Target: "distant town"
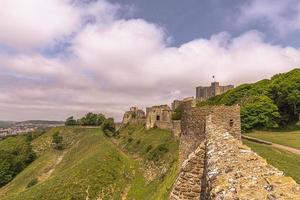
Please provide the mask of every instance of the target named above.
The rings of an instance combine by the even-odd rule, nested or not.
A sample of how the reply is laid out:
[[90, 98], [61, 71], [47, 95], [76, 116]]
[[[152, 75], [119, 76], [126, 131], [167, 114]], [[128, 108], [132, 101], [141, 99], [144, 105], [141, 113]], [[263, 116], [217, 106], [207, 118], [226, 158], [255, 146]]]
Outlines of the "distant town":
[[2, 127], [0, 127], [0, 140], [1, 140], [10, 136], [14, 136], [21, 135], [36, 131], [36, 130], [50, 127], [59, 126], [63, 125], [64, 122], [60, 121], [50, 121], [34, 120], [30, 120], [32, 121], [14, 122], [2, 122]]

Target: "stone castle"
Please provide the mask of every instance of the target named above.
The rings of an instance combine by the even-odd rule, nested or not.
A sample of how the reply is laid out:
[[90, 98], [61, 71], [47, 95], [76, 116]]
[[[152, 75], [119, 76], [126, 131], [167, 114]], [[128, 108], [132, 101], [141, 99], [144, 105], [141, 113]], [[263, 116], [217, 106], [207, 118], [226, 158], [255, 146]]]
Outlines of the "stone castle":
[[167, 129], [172, 130], [173, 133], [175, 137], [179, 138], [180, 137], [181, 129], [181, 121], [179, 120], [173, 120], [172, 117], [173, 112], [178, 108], [184, 105], [188, 105], [192, 107], [196, 106], [196, 101], [193, 97], [189, 97], [182, 100], [174, 100], [172, 104], [171, 108], [167, 105], [160, 105], [149, 107], [146, 108], [146, 115], [145, 112], [141, 109], [136, 108], [138, 107], [131, 107], [129, 111], [126, 111], [123, 117], [122, 123], [123, 125], [127, 124], [134, 125], [143, 125], [147, 128], [145, 129], [150, 129], [156, 127], [163, 129]]
[[201, 100], [199, 101], [204, 101], [208, 99], [217, 95], [219, 95], [235, 87], [233, 86], [235, 85], [220, 86], [219, 82], [213, 82], [212, 81], [211, 86], [205, 87], [202, 86], [196, 87], [196, 99]]
[[[187, 199], [192, 200], [200, 199], [205, 200], [213, 199], [220, 200], [247, 200], [251, 199], [256, 200], [288, 200], [286, 199], [300, 200], [300, 187], [292, 178], [284, 176], [284, 173], [269, 165], [266, 160], [256, 154], [248, 147], [242, 144], [241, 137], [240, 105], [228, 106], [209, 106], [197, 107], [195, 98], [191, 97], [180, 100], [174, 100], [171, 107], [167, 105], [153, 106], [146, 109], [146, 114], [143, 110], [133, 107], [124, 114], [122, 125], [129, 124], [143, 125], [148, 129], [156, 127], [164, 129], [171, 129], [176, 139], [180, 140], [179, 149], [179, 158], [178, 162], [180, 170], [169, 197], [170, 200], [183, 200]], [[200, 101], [208, 97], [208, 95], [218, 95], [227, 88], [220, 89], [219, 84], [212, 84], [212, 88], [219, 87], [219, 89], [201, 96]], [[181, 111], [181, 120], [172, 120], [172, 115], [179, 107]], [[230, 88], [234, 86], [224, 86]]]

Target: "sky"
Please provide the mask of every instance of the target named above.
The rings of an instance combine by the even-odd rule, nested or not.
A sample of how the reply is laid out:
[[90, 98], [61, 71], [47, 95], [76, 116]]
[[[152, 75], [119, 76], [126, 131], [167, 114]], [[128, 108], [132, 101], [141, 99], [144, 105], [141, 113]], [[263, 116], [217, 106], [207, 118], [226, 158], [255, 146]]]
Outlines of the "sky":
[[170, 104], [173, 100], [195, 95], [195, 87], [201, 85], [209, 85], [213, 74], [221, 84], [239, 84], [258, 81], [278, 73], [286, 72], [300, 66], [300, 1], [296, 0], [167, 0], [73, 0], [0, 0], [0, 120], [10, 120], [17, 121], [31, 119], [63, 120], [72, 115], [78, 117], [88, 112], [98, 112], [113, 117], [118, 121], [122, 119], [122, 114], [132, 106], [137, 106], [144, 109], [149, 106], [163, 104]]

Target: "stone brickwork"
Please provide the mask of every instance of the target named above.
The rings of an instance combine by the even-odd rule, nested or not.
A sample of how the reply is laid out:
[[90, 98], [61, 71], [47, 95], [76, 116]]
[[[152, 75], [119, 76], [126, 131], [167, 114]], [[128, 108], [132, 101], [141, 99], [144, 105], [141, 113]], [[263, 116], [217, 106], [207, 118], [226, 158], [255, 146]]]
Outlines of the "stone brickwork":
[[173, 126], [172, 129], [174, 137], [179, 139], [181, 134], [181, 121], [179, 120], [173, 120], [172, 123]]
[[173, 111], [180, 107], [183, 104], [188, 104], [192, 107], [195, 107], [196, 105], [196, 99], [193, 97], [187, 97], [182, 100], [174, 100], [172, 104], [172, 106], [171, 106]]
[[292, 178], [284, 176], [283, 172], [267, 164], [266, 160], [262, 158], [255, 153], [248, 147], [242, 144], [241, 140], [236, 140], [226, 129], [213, 122], [212, 118], [207, 119], [206, 134], [207, 139], [206, 154], [207, 161], [206, 172], [207, 195], [208, 199], [232, 199], [247, 200], [251, 199], [256, 200], [300, 200], [300, 187]]
[[[224, 119], [213, 112], [205, 109], [203, 113], [208, 112], [205, 118], [205, 131], [200, 140], [199, 144], [184, 160], [180, 166], [180, 173], [174, 184], [169, 197], [170, 200], [198, 199], [205, 200], [300, 200], [300, 187], [292, 178], [284, 176], [283, 172], [268, 164], [265, 159], [259, 156], [248, 147], [242, 144], [239, 136], [234, 134], [230, 134], [229, 129], [218, 123]], [[215, 110], [224, 111], [225, 108], [216, 108]], [[196, 125], [196, 120], [194, 123], [193, 130]], [[202, 120], [197, 113], [198, 118]], [[194, 134], [197, 132], [190, 132]], [[190, 148], [188, 145], [186, 148]]]
[[181, 164], [187, 157], [190, 153], [194, 151], [197, 147], [205, 138], [206, 117], [211, 114], [213, 122], [222, 126], [231, 134], [236, 138], [240, 140], [241, 138], [240, 112], [240, 108], [238, 105], [232, 106], [214, 106], [196, 107], [192, 107], [187, 105], [183, 110], [181, 121], [181, 131], [179, 153], [180, 151], [179, 158], [179, 164]]
[[217, 95], [219, 95], [229, 90], [230, 89], [234, 88], [234, 85], [220, 86], [219, 82], [213, 82], [212, 81], [211, 86], [205, 87], [200, 86], [196, 88], [196, 98], [201, 101], [204, 101], [208, 99]]
[[141, 109], [136, 108], [138, 107], [131, 107], [129, 111], [126, 111], [124, 115], [123, 116], [122, 124], [139, 125], [145, 125], [146, 121], [146, 119], [145, 112]]
[[172, 111], [168, 105], [162, 105], [158, 106], [153, 106], [146, 109], [146, 128], [148, 129], [153, 128], [156, 126], [160, 128], [171, 128], [172, 126]]
[[173, 187], [173, 189], [170, 195], [170, 200], [186, 199], [195, 200], [199, 200], [200, 198], [202, 185], [202, 181], [204, 168], [204, 164], [205, 146], [203, 142], [202, 142], [196, 150], [189, 155], [187, 159], [183, 162], [180, 173]]

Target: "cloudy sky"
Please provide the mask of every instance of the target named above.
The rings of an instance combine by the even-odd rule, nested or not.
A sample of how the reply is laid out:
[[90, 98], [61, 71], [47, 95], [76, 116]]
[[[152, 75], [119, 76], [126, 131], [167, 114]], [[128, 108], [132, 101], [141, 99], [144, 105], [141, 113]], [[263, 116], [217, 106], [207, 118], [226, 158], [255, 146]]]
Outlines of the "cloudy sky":
[[61, 120], [71, 115], [77, 117], [89, 111], [102, 112], [119, 120], [123, 112], [133, 105], [144, 108], [151, 105], [169, 103], [174, 99], [195, 95], [195, 87], [199, 85], [209, 85], [213, 74], [223, 84], [237, 84], [251, 82], [270, 77], [276, 73], [285, 72], [300, 66], [300, 0], [294, 0], [150, 0], [0, 0], [0, 120], [50, 119]]

